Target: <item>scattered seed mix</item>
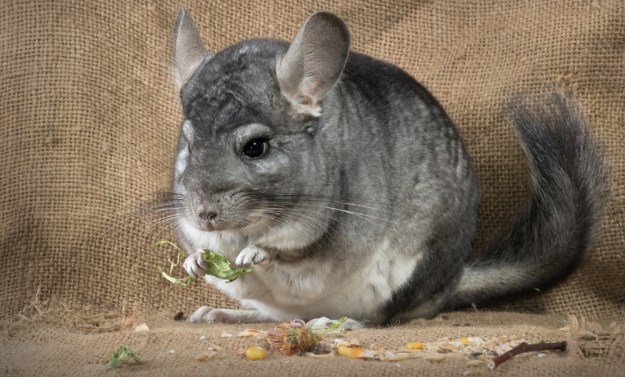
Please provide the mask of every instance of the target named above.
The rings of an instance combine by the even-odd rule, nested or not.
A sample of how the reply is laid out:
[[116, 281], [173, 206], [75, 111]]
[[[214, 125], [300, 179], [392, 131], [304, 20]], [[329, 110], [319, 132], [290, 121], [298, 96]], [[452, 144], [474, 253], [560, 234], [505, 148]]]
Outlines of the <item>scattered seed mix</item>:
[[[278, 324], [273, 330], [267, 331], [247, 329], [236, 335], [238, 337], [255, 337], [256, 341], [264, 341], [268, 348], [272, 348], [287, 356], [294, 355], [301, 355], [309, 357], [344, 357], [353, 359], [374, 360], [390, 362], [395, 362], [411, 359], [423, 359], [433, 363], [439, 363], [450, 357], [467, 359], [467, 367], [488, 367], [493, 368], [492, 364], [493, 359], [516, 348], [526, 340], [512, 336], [503, 336], [488, 338], [473, 336], [467, 336], [456, 339], [444, 339], [434, 342], [425, 342], [417, 340], [406, 344], [400, 349], [385, 349], [377, 344], [372, 344], [368, 347], [361, 345], [358, 339], [345, 340], [346, 332], [331, 325], [321, 328], [313, 328], [302, 321], [297, 320], [289, 323]], [[248, 359], [261, 360], [267, 356], [263, 347], [262, 356], [255, 359], [245, 354]]]

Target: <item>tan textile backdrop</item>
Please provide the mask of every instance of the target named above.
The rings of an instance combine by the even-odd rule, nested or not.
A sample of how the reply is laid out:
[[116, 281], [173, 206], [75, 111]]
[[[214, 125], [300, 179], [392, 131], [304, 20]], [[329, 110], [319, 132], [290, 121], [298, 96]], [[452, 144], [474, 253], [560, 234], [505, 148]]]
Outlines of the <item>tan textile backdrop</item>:
[[[168, 254], [150, 247], [156, 239], [171, 237], [167, 226], [141, 209], [168, 189], [172, 160], [181, 114], [170, 72], [171, 29], [178, 2], [116, 1], [4, 1], [0, 9], [0, 236], [0, 319], [11, 319], [28, 304], [39, 287], [41, 298], [56, 297], [70, 308], [85, 305], [124, 312], [189, 312], [199, 304], [232, 305], [229, 301], [202, 284], [183, 290], [160, 279], [157, 269], [165, 265]], [[308, 15], [318, 9], [333, 10], [345, 20], [352, 31], [353, 49], [395, 63], [413, 75], [436, 95], [459, 127], [476, 162], [483, 195], [479, 243], [489, 242], [523, 200], [525, 194], [523, 158], [501, 109], [506, 96], [516, 93], [536, 95], [553, 81], [573, 91], [592, 124], [594, 132], [604, 146], [611, 169], [612, 197], [601, 238], [591, 257], [569, 280], [553, 289], [500, 305], [496, 308], [601, 317], [625, 314], [625, 56], [625, 4], [622, 0], [502, 1], [233, 1], [185, 1], [210, 49], [218, 50], [241, 39], [261, 36], [291, 39]]]

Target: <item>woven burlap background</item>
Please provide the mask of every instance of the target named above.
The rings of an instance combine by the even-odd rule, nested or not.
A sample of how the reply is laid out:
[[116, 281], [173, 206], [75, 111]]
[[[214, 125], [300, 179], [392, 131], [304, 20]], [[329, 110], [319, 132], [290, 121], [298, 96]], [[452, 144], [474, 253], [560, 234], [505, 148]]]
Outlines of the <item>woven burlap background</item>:
[[[169, 187], [172, 160], [181, 114], [170, 70], [171, 30], [178, 2], [116, 1], [3, 1], [0, 10], [0, 271], [0, 319], [12, 321], [36, 294], [43, 300], [53, 298], [70, 310], [113, 311], [125, 316], [135, 313], [161, 313], [165, 318], [181, 310], [187, 313], [199, 305], [232, 306], [231, 302], [202, 284], [183, 289], [169, 285], [157, 273], [171, 254], [150, 247], [155, 240], [172, 237], [169, 226], [147, 208]], [[501, 108], [511, 94], [538, 95], [552, 82], [572, 91], [592, 124], [593, 131], [604, 147], [611, 170], [612, 196], [601, 237], [590, 259], [562, 285], [496, 306], [496, 310], [602, 317], [625, 314], [625, 121], [625, 5], [622, 0], [502, 1], [234, 1], [186, 1], [209, 49], [219, 50], [241, 39], [260, 36], [291, 39], [303, 21], [316, 9], [333, 10], [346, 21], [352, 32], [353, 49], [395, 63], [426, 85], [439, 99], [462, 132], [477, 167], [483, 195], [479, 244], [489, 243], [525, 198], [525, 163]], [[70, 328], [72, 348], [62, 348], [62, 337], [46, 326], [20, 340], [9, 339], [14, 351], [0, 350], [0, 375], [27, 362], [34, 343], [44, 345], [40, 360], [52, 360], [67, 350], [93, 349], [94, 342], [115, 349], [114, 340], [81, 336], [80, 328]], [[301, 362], [308, 374], [324, 374], [333, 368], [354, 367], [364, 375], [369, 369], [352, 363], [321, 367]], [[162, 333], [181, 344], [196, 331], [184, 326]], [[105, 351], [100, 350], [75, 360], [99, 368]], [[528, 319], [498, 312], [488, 318], [508, 318], [509, 328], [515, 328], [513, 319]], [[284, 367], [281, 360], [266, 368]], [[22, 362], [3, 364], [9, 357]], [[87, 375], [93, 371], [73, 366]], [[445, 331], [427, 333], [436, 338]], [[572, 366], [562, 374], [571, 375]]]

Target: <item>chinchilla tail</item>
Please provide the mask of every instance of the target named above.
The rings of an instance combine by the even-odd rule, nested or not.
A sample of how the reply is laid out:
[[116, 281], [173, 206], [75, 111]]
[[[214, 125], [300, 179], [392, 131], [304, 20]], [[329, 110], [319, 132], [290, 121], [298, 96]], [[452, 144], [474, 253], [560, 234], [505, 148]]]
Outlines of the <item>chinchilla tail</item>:
[[594, 139], [589, 135], [587, 125], [571, 98], [554, 90], [542, 104], [528, 103], [518, 98], [511, 101], [507, 108], [530, 167], [530, 195], [528, 204], [498, 241], [467, 262], [457, 289], [450, 299], [448, 308], [456, 308], [495, 301], [500, 298], [548, 286], [558, 281], [574, 270], [589, 252], [599, 232], [600, 223], [604, 215], [608, 194], [607, 174], [601, 153]]

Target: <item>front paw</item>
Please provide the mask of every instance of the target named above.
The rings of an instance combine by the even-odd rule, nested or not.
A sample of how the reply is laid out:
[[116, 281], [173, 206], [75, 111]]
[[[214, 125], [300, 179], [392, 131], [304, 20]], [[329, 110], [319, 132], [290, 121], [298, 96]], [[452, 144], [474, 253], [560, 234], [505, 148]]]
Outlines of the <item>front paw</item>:
[[208, 267], [207, 263], [203, 260], [204, 251], [200, 250], [188, 256], [183, 263], [183, 267], [187, 274], [193, 278], [197, 279], [205, 275]]
[[250, 245], [243, 249], [238, 255], [235, 261], [235, 265], [238, 267], [248, 267], [252, 265], [266, 265], [269, 260], [269, 256], [268, 252], [264, 249], [253, 245]]
[[255, 310], [226, 309], [214, 308], [207, 306], [202, 306], [195, 311], [189, 318], [189, 321], [195, 323], [248, 323], [273, 321], [273, 319], [267, 316], [266, 316]]

